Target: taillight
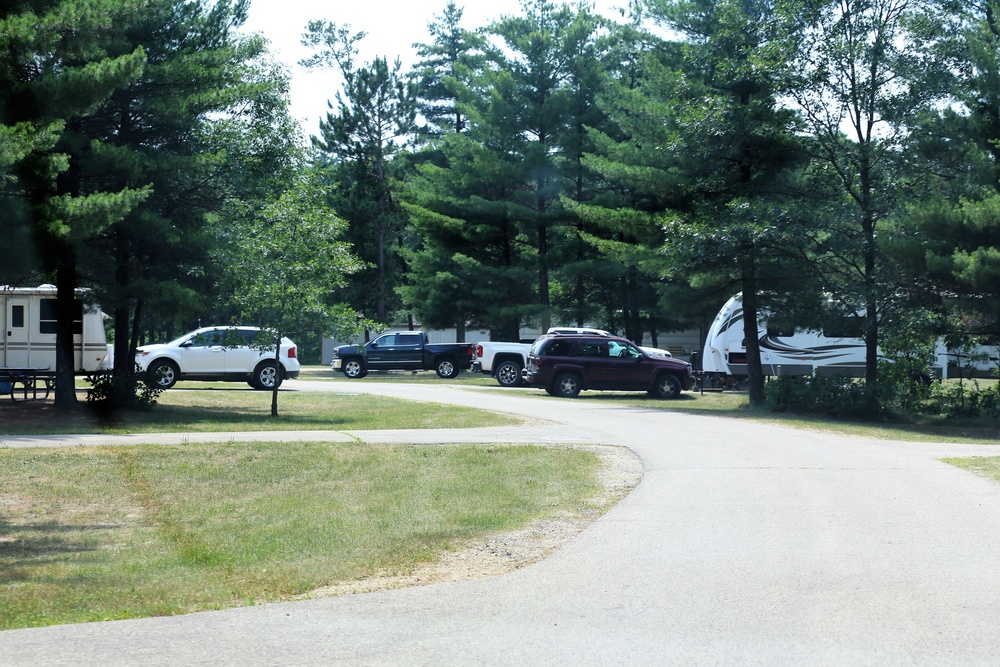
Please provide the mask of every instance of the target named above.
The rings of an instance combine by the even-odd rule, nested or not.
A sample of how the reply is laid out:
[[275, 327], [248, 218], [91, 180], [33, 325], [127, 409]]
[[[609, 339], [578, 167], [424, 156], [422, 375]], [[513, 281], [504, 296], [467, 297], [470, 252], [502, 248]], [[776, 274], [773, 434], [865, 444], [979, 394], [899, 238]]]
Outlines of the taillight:
[[295, 346], [293, 346], [289, 348], [288, 353], [288, 358], [292, 359], [296, 358], [297, 351]]
[[476, 348], [476, 353], [474, 354], [478, 357], [482, 357], [483, 353], [483, 349], [482, 345], [478, 345]]

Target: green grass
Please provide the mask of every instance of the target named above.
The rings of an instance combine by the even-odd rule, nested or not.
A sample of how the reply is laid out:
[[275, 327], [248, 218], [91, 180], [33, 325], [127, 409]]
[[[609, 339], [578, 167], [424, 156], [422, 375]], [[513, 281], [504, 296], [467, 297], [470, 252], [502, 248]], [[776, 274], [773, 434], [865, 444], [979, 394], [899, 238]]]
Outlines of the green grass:
[[951, 458], [941, 459], [945, 462], [983, 476], [988, 477], [1000, 483], [1000, 457], [983, 457]]
[[438, 377], [435, 371], [371, 371], [364, 378], [356, 379], [348, 379], [340, 371], [336, 372], [327, 367], [319, 366], [307, 366], [302, 368], [299, 379], [304, 380], [314, 380], [342, 382], [349, 386], [354, 384], [393, 382], [443, 384], [465, 386], [499, 386], [496, 380], [490, 376], [469, 371], [463, 371], [454, 378], [446, 380]]
[[271, 394], [229, 384], [189, 384], [184, 387], [165, 391], [151, 410], [106, 415], [92, 411], [84, 404], [70, 414], [56, 413], [51, 401], [15, 403], [7, 400], [0, 403], [0, 435], [30, 435], [53, 434], [260, 431], [265, 430], [353, 430], [419, 428], [462, 428], [517, 424], [516, 418], [487, 411], [424, 403], [353, 393], [284, 391], [279, 394], [279, 419], [270, 418]]
[[295, 598], [321, 587], [378, 573], [405, 573], [464, 540], [521, 526], [535, 518], [594, 511], [599, 460], [593, 452], [567, 448], [531, 446], [389, 446], [285, 442], [242, 444], [43, 449], [0, 449], [0, 610], [0, 629], [175, 614]]

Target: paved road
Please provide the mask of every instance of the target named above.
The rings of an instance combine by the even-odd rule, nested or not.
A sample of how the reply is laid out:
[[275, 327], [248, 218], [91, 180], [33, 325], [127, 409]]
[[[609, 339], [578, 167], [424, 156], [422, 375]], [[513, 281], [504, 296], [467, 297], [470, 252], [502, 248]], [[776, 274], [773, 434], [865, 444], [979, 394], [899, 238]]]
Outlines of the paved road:
[[[547, 420], [529, 427], [461, 432], [354, 433], [369, 441], [532, 440], [591, 442], [628, 446], [641, 457], [645, 472], [641, 484], [613, 510], [548, 559], [508, 575], [474, 581], [172, 617], [0, 632], [0, 665], [688, 665], [997, 665], [1000, 655], [1000, 486], [938, 461], [944, 455], [1000, 455], [998, 446], [885, 442], [800, 431], [750, 422], [607, 406], [598, 401], [527, 397], [517, 390], [465, 390], [442, 385], [391, 385], [358, 381], [349, 390], [496, 409]], [[344, 383], [295, 382], [290, 387], [344, 391]]]

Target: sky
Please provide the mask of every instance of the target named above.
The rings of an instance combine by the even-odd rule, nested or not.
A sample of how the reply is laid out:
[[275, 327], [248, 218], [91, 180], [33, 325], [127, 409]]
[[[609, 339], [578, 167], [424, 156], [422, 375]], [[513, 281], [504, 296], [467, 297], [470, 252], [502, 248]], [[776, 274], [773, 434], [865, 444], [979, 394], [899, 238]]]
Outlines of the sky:
[[[428, 42], [427, 24], [444, 11], [448, 0], [329, 0], [313, 2], [305, 0], [252, 0], [248, 19], [244, 27], [247, 31], [260, 33], [270, 41], [273, 57], [286, 64], [291, 75], [291, 114], [301, 121], [306, 135], [317, 134], [319, 119], [326, 116], [328, 100], [333, 99], [340, 85], [333, 72], [305, 69], [297, 63], [310, 55], [309, 49], [299, 44], [307, 23], [312, 20], [329, 20], [341, 25], [350, 24], [353, 33], [363, 31], [368, 34], [359, 44], [360, 61], [367, 62], [378, 56], [386, 56], [391, 62], [398, 56], [406, 69], [417, 60], [411, 44]], [[462, 26], [470, 30], [481, 27], [502, 16], [519, 13], [521, 0], [456, 0], [456, 5], [464, 8]], [[614, 16], [616, 7], [626, 4], [626, 0], [591, 0], [597, 13], [610, 17]]]

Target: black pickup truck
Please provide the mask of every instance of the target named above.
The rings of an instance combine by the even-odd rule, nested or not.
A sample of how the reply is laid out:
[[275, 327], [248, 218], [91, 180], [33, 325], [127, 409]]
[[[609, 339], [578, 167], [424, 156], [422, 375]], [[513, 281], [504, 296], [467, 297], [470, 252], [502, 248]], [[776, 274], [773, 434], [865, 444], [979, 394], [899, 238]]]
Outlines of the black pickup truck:
[[428, 343], [425, 332], [406, 331], [385, 333], [363, 346], [346, 345], [335, 348], [333, 352], [332, 370], [343, 372], [347, 378], [362, 378], [371, 370], [435, 370], [439, 377], [447, 379], [457, 376], [460, 371], [470, 368], [474, 345], [470, 343]]

